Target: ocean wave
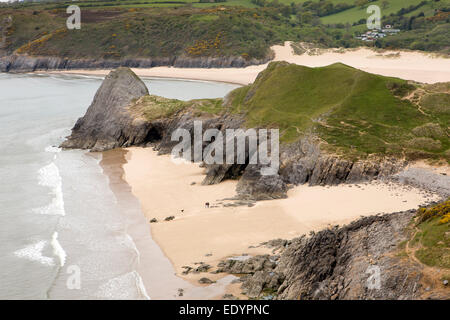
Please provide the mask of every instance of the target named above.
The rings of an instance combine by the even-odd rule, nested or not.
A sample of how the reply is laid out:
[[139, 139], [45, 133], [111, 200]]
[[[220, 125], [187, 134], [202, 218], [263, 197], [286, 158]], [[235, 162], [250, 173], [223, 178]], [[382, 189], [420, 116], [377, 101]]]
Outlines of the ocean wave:
[[116, 237], [116, 240], [122, 245], [129, 249], [133, 250], [136, 254], [137, 263], [139, 264], [140, 262], [140, 253], [136, 246], [136, 245], [133, 239], [129, 234], [125, 233], [126, 234]]
[[135, 275], [136, 285], [137, 286], [139, 290], [141, 295], [147, 300], [151, 300], [151, 299], [146, 290], [145, 286], [141, 277], [136, 271], [134, 271]]
[[95, 295], [96, 296], [103, 299], [137, 299], [135, 290], [131, 290], [134, 286], [137, 290], [139, 295], [150, 301], [150, 298], [147, 293], [142, 280], [140, 276], [136, 271], [132, 271], [109, 280], [105, 284], [101, 285]]
[[53, 153], [57, 153], [61, 152], [62, 148], [54, 146], [47, 146], [45, 149], [46, 152]]
[[62, 180], [58, 168], [53, 161], [52, 163], [39, 169], [39, 185], [51, 188], [51, 192], [54, 196], [50, 204], [46, 206], [38, 208], [33, 209], [33, 212], [41, 214], [50, 215], [59, 215], [63, 216], [65, 215], [63, 195], [62, 188]]
[[29, 260], [38, 262], [44, 265], [53, 266], [55, 265], [54, 260], [53, 258], [49, 257], [43, 256], [42, 252], [44, 248], [48, 243], [48, 242], [43, 240], [28, 246], [22, 249], [20, 249], [14, 252], [15, 255], [20, 258], [24, 258]]

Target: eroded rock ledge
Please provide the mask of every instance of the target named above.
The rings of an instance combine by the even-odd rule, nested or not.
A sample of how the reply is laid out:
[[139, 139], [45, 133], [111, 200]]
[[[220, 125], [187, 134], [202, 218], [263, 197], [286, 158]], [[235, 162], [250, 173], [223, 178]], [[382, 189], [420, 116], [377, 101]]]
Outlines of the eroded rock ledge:
[[[128, 68], [123, 67], [111, 72], [106, 78], [97, 92], [92, 103], [84, 117], [80, 118], [72, 129], [72, 133], [61, 146], [65, 148], [73, 148], [90, 149], [94, 151], [102, 151], [119, 147], [138, 145], [144, 146], [151, 145], [162, 154], [169, 154], [178, 141], [171, 141], [171, 133], [178, 128], [187, 129], [193, 136], [194, 120], [202, 120], [203, 131], [214, 127], [225, 133], [226, 129], [243, 128], [244, 118], [239, 115], [226, 113], [219, 115], [208, 113], [199, 113], [190, 108], [181, 109], [167, 117], [150, 120], [129, 106], [142, 97], [148, 95], [148, 91], [144, 83]], [[280, 170], [276, 175], [262, 176], [257, 165], [238, 164], [206, 165], [206, 175], [203, 184], [216, 184], [225, 179], [239, 179], [236, 196], [241, 199], [266, 200], [285, 197], [290, 185], [307, 183], [311, 185], [333, 185], [347, 182], [352, 183], [387, 177], [399, 171], [406, 164], [396, 159], [370, 159], [362, 161], [352, 161], [321, 152], [319, 143], [312, 137], [305, 137], [294, 143], [280, 146]], [[203, 149], [209, 144], [204, 142]]]
[[[417, 210], [410, 210], [390, 214], [366, 217], [355, 221], [346, 226], [327, 229], [288, 241], [278, 239], [273, 247], [273, 255], [254, 256], [244, 261], [227, 260], [220, 262], [216, 271], [240, 276], [242, 292], [250, 298], [269, 299], [335, 300], [340, 299], [360, 300], [385, 299], [450, 299], [448, 291], [437, 290], [433, 292], [427, 287], [434, 281], [428, 278], [429, 274], [423, 272], [424, 266], [399, 254], [401, 243], [409, 238], [406, 229]], [[374, 282], [375, 278], [371, 278], [376, 272], [379, 276], [379, 283]]]

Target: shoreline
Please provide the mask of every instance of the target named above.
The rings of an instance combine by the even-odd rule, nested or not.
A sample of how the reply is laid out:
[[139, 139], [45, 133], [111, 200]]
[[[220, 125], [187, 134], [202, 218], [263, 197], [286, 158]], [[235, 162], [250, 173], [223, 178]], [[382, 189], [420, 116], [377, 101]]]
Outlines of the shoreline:
[[[152, 300], [181, 299], [179, 300], [192, 299], [196, 300], [209, 299], [217, 299], [222, 297], [227, 291], [226, 289], [235, 278], [234, 276], [221, 276], [219, 280], [214, 286], [209, 286], [205, 291], [204, 287], [189, 279], [185, 279], [176, 275], [173, 265], [164, 252], [162, 247], [151, 237], [150, 225], [146, 224], [145, 217], [141, 211], [130, 210], [129, 204], [133, 202], [139, 202], [132, 193], [130, 185], [123, 179], [124, 174], [123, 166], [126, 162], [126, 154], [129, 152], [125, 149], [120, 148], [99, 153], [101, 154], [101, 159], [99, 164], [109, 180], [109, 187], [114, 194], [119, 205], [123, 206], [123, 214], [128, 224], [126, 225], [127, 233], [134, 243], [138, 258], [136, 270], [142, 281], [143, 288], [140, 288], [144, 295], [148, 297]], [[183, 295], [179, 296], [179, 289], [183, 289]]]
[[[200, 262], [211, 265], [213, 271], [219, 261], [245, 253], [251, 256], [269, 253], [269, 249], [259, 246], [263, 242], [279, 238], [290, 240], [296, 237], [336, 225], [343, 225], [364, 216], [415, 209], [420, 205], [438, 199], [438, 196], [416, 188], [390, 182], [386, 183], [377, 182], [332, 186], [297, 186], [288, 191], [288, 198], [268, 201], [258, 201], [254, 207], [240, 206], [224, 206], [234, 194], [237, 181], [225, 181], [216, 185], [202, 186], [203, 170], [193, 163], [173, 163], [168, 155], [159, 155], [150, 148], [127, 147], [126, 163], [122, 164], [124, 172], [124, 179], [130, 186], [133, 194], [140, 202], [143, 213], [151, 230], [152, 237], [172, 264], [177, 276], [198, 286], [198, 278], [207, 277], [214, 281], [223, 278], [225, 274], [204, 273], [183, 275], [183, 266], [195, 267]], [[211, 208], [204, 208], [205, 201], [211, 202]], [[163, 220], [170, 215], [175, 217], [169, 221]], [[158, 219], [157, 223], [148, 223], [153, 218]], [[236, 294], [236, 286], [230, 286]]]
[[[289, 41], [282, 45], [276, 45], [271, 47], [275, 54], [273, 61], [284, 61], [310, 67], [320, 67], [340, 62], [367, 72], [387, 76], [395, 77], [425, 83], [445, 82], [450, 81], [450, 58], [437, 56], [432, 53], [424, 53], [416, 51], [394, 50], [376, 50], [366, 47], [353, 48], [341, 50], [337, 49], [321, 49], [319, 54], [310, 55], [306, 53], [299, 55], [294, 54]], [[268, 64], [254, 65], [242, 68], [181, 68], [168, 66], [148, 68], [131, 68], [140, 77], [173, 78], [183, 80], [191, 80], [221, 82], [243, 85], [251, 84], [260, 72], [266, 68]], [[112, 70], [108, 69], [77, 70], [60, 70], [36, 71], [32, 73], [55, 74], [66, 74], [100, 76], [105, 76]]]

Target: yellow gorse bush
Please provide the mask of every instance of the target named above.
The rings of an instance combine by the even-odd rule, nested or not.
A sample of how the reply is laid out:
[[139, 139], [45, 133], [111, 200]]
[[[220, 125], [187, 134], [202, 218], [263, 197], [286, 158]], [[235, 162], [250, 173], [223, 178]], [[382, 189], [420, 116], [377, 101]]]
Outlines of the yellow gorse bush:
[[450, 222], [450, 199], [449, 199], [441, 203], [430, 208], [420, 208], [418, 211], [419, 218], [418, 221], [419, 224], [423, 222], [427, 221], [431, 219], [441, 217], [439, 221], [440, 224], [444, 224]]
[[219, 32], [214, 39], [208, 40], [196, 40], [193, 46], [187, 47], [186, 52], [190, 55], [198, 56], [209, 52], [212, 50], [219, 51], [221, 45], [223, 33]]

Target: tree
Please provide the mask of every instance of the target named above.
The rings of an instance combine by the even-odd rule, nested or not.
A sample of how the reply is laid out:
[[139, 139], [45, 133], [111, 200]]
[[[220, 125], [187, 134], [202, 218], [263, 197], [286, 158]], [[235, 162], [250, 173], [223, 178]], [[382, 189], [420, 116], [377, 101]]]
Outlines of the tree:
[[313, 18], [313, 15], [308, 11], [305, 12], [297, 12], [297, 16], [296, 14], [298, 20], [301, 25], [306, 24], [312, 23], [311, 22]]

